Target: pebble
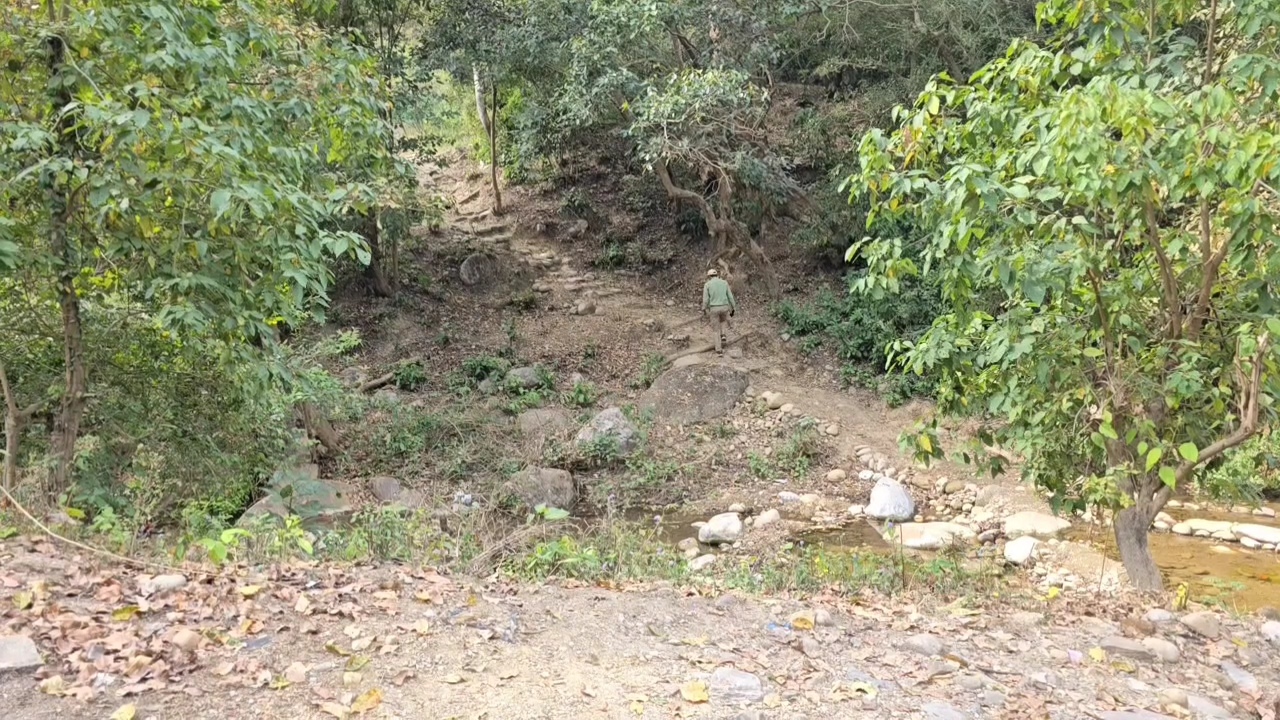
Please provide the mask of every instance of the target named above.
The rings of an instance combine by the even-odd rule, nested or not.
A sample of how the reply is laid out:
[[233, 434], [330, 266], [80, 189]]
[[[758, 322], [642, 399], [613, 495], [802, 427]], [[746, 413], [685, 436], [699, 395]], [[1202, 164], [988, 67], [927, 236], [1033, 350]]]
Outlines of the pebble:
[[865, 506], [860, 504], [852, 504], [848, 509], [849, 515], [856, 517], [864, 515]]
[[1031, 536], [1023, 536], [1010, 541], [1004, 546], [1004, 557], [1011, 564], [1018, 566], [1024, 565], [1036, 556], [1036, 549], [1041, 541]]
[[989, 690], [982, 693], [979, 699], [979, 704], [985, 707], [1000, 708], [1006, 703], [1006, 697], [1001, 693], [993, 690]]
[[1010, 616], [1009, 620], [1012, 625], [1022, 627], [1030, 627], [1037, 626], [1043, 623], [1045, 617], [1042, 613], [1030, 611], [1017, 611]]
[[800, 502], [801, 496], [795, 492], [789, 491], [782, 491], [777, 494], [778, 500], [783, 503], [793, 503]]
[[1130, 658], [1146, 662], [1154, 661], [1156, 657], [1153, 651], [1140, 642], [1127, 638], [1115, 636], [1102, 639], [1099, 646], [1110, 655]]
[[1187, 692], [1179, 688], [1166, 688], [1159, 691], [1157, 695], [1158, 701], [1162, 707], [1172, 705], [1182, 707], [1187, 707], [1189, 701]]
[[802, 653], [810, 658], [818, 656], [821, 652], [821, 646], [819, 642], [811, 636], [806, 635], [799, 640], [799, 648]]
[[759, 677], [750, 673], [727, 667], [719, 667], [710, 675], [709, 684], [710, 695], [715, 701], [728, 703], [757, 702], [764, 698], [763, 686]]
[[1220, 625], [1218, 617], [1215, 613], [1206, 611], [1187, 614], [1181, 618], [1181, 623], [1196, 633], [1210, 640], [1216, 640], [1220, 635]]
[[965, 673], [955, 679], [955, 683], [961, 688], [972, 691], [977, 691], [982, 689], [986, 684], [985, 680], [981, 675], [970, 673]]
[[1229, 661], [1223, 660], [1220, 665], [1220, 669], [1229, 680], [1234, 689], [1238, 690], [1247, 694], [1256, 696], [1259, 691], [1259, 685], [1257, 680], [1253, 674]]
[[1177, 663], [1181, 656], [1179, 648], [1171, 641], [1156, 637], [1149, 637], [1142, 640], [1142, 645], [1161, 661], [1165, 663]]
[[1188, 698], [1188, 707], [1194, 715], [1197, 715], [1203, 718], [1215, 719], [1230, 719], [1232, 716], [1230, 712], [1219, 706], [1207, 698], [1201, 696], [1191, 695]]
[[829, 482], [837, 482], [844, 481], [847, 477], [846, 471], [842, 469], [837, 468], [829, 471], [826, 475], [826, 480]]
[[734, 503], [729, 506], [727, 511], [731, 513], [737, 513], [741, 514], [747, 512], [747, 506], [742, 503]]
[[21, 635], [0, 636], [0, 670], [33, 668], [41, 666], [43, 662], [36, 646], [29, 637]]
[[184, 575], [178, 574], [163, 574], [152, 578], [150, 582], [146, 584], [146, 588], [152, 593], [163, 593], [179, 589], [183, 587], [187, 584], [188, 580]]
[[873, 470], [865, 469], [860, 471], [858, 475], [859, 479], [863, 481], [871, 481], [874, 477], [875, 474]]
[[716, 562], [717, 556], [713, 554], [705, 554], [688, 561], [688, 567], [691, 572], [699, 572], [708, 568]]
[[832, 616], [830, 612], [823, 608], [817, 608], [813, 611], [814, 621], [817, 626], [832, 626], [835, 624]]
[[1273, 645], [1280, 647], [1280, 621], [1272, 620], [1263, 623], [1260, 629], [1261, 634], [1267, 641]]
[[945, 648], [943, 641], [936, 636], [928, 634], [915, 634], [905, 639], [902, 644], [902, 648], [927, 656], [941, 656]]
[[777, 509], [771, 508], [758, 515], [755, 519], [753, 523], [756, 528], [761, 528], [780, 520], [780, 514]]
[[1159, 625], [1174, 621], [1177, 617], [1171, 612], [1162, 608], [1154, 608], [1145, 613], [1145, 619], [1154, 624]]

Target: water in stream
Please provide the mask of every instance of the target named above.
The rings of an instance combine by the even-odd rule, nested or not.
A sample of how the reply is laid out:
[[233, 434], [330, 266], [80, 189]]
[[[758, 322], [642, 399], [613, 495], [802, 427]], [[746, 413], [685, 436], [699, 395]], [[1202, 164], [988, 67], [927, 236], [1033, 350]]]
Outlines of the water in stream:
[[[1238, 611], [1252, 611], [1265, 606], [1280, 607], [1280, 554], [1270, 551], [1248, 549], [1236, 543], [1224, 543], [1204, 538], [1186, 537], [1169, 533], [1153, 533], [1148, 537], [1152, 554], [1170, 586], [1185, 582], [1190, 586], [1192, 600], [1203, 602], [1212, 599]], [[891, 549], [871, 523], [859, 519], [838, 528], [813, 528], [794, 535], [798, 544], [806, 543], [837, 551], [856, 552], [887, 552]], [[703, 516], [681, 512], [657, 516], [650, 514], [632, 519], [654, 523], [659, 539], [673, 544], [697, 534], [692, 522], [707, 519]], [[1076, 524], [1064, 539], [1092, 546], [1110, 558], [1118, 560], [1113, 536], [1109, 529]], [[1180, 510], [1170, 510], [1179, 521], [1191, 516], [1203, 518], [1274, 525], [1278, 522], [1273, 518], [1249, 517], [1205, 510], [1189, 512]], [[790, 519], [807, 521], [808, 517], [798, 516]]]

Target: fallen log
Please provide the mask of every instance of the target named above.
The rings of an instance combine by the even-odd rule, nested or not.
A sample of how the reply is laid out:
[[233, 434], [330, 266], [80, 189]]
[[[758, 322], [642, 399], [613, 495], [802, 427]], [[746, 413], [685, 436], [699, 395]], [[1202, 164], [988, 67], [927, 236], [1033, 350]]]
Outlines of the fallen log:
[[[664, 359], [664, 366], [668, 365], [676, 360], [686, 356], [699, 354], [714, 351], [715, 347], [714, 343], [706, 343], [702, 345], [695, 346], [669, 356]], [[740, 342], [753, 334], [753, 331], [747, 331], [741, 335], [725, 342], [724, 347], [730, 347]]]

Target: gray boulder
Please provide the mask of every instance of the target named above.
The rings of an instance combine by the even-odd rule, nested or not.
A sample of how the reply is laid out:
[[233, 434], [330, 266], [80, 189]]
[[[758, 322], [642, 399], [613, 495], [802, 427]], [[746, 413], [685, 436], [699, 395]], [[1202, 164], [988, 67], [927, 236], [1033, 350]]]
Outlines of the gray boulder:
[[300, 519], [304, 528], [311, 530], [330, 530], [349, 523], [355, 511], [353, 489], [343, 483], [317, 479], [318, 469], [305, 466], [298, 469], [276, 473], [268, 484], [266, 494], [244, 512], [237, 523], [243, 526], [269, 517], [281, 521], [292, 515]]
[[617, 451], [624, 456], [636, 450], [639, 440], [639, 431], [632, 422], [628, 419], [620, 408], [612, 407], [598, 413], [588, 424], [579, 431], [575, 439], [575, 444], [580, 450], [588, 448], [609, 439], [615, 443]]
[[712, 363], [706, 363], [675, 368], [665, 371], [639, 399], [638, 407], [653, 410], [655, 418], [674, 424], [692, 424], [705, 422], [728, 415], [741, 397], [749, 384], [748, 372], [730, 366]]
[[712, 545], [721, 544], [730, 544], [740, 539], [744, 533], [744, 525], [738, 513], [734, 512], [728, 512], [714, 516], [699, 528], [698, 538], [699, 542]]
[[549, 468], [530, 467], [512, 477], [502, 488], [504, 494], [516, 498], [530, 509], [543, 505], [567, 510], [572, 507], [576, 499], [576, 489], [572, 474], [564, 470]]
[[525, 411], [518, 416], [516, 422], [521, 433], [527, 437], [536, 440], [566, 434], [573, 426], [573, 416], [567, 411], [560, 408], [536, 408]]
[[506, 375], [505, 380], [506, 387], [513, 387], [521, 389], [533, 389], [542, 385], [544, 376], [540, 368], [532, 366], [527, 366], [510, 369]]

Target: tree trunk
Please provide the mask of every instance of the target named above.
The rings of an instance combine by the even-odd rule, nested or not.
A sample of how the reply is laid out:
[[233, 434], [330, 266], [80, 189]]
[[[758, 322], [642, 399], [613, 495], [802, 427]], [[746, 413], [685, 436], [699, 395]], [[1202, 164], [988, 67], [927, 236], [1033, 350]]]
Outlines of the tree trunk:
[[473, 85], [477, 112], [484, 131], [487, 136], [491, 134], [491, 130], [490, 121], [487, 109], [486, 99], [478, 67], [473, 65]]
[[1117, 513], [1114, 520], [1114, 531], [1121, 560], [1131, 583], [1140, 590], [1148, 592], [1156, 592], [1162, 590], [1163, 586], [1161, 574], [1149, 550], [1148, 533], [1153, 519], [1159, 509], [1148, 499], [1141, 499], [1134, 505]]
[[[83, 335], [78, 297], [74, 288], [78, 267], [68, 227], [68, 216], [71, 210], [68, 190], [64, 184], [55, 181], [49, 191], [49, 240], [51, 252], [59, 264], [56, 292], [62, 316], [64, 355], [64, 385], [60, 409], [55, 422], [51, 447], [54, 459], [48, 489], [53, 495], [69, 487], [75, 456], [75, 447], [84, 413], [87, 378], [83, 355]], [[66, 46], [60, 36], [52, 35], [46, 39], [48, 68], [52, 79], [50, 100], [60, 152], [68, 159], [74, 159], [78, 153], [73, 120], [66, 114], [72, 99], [69, 85], [64, 79]], [[50, 14], [56, 16], [55, 3], [50, 3]]]
[[370, 230], [366, 234], [370, 247], [370, 262], [367, 268], [367, 274], [370, 279], [374, 293], [380, 297], [394, 297], [394, 288], [387, 278], [383, 265], [383, 253], [381, 248], [380, 227], [376, 211], [369, 219]]
[[3, 474], [0, 478], [4, 490], [11, 491], [16, 487], [18, 478], [18, 464], [21, 434], [26, 424], [40, 408], [42, 404], [37, 402], [23, 409], [19, 408], [4, 365], [0, 361], [0, 391], [3, 395], [4, 409], [5, 456], [3, 467]]
[[493, 214], [498, 215], [503, 213], [501, 193], [498, 178], [498, 149], [497, 145], [498, 123], [498, 90], [496, 82], [492, 89], [493, 108], [491, 120], [489, 127], [489, 140], [491, 159], [490, 167], [491, 181], [494, 197]]
[[297, 406], [296, 410], [308, 435], [316, 440], [325, 451], [331, 453], [338, 452], [341, 448], [341, 438], [325, 414], [308, 401], [303, 401]]

